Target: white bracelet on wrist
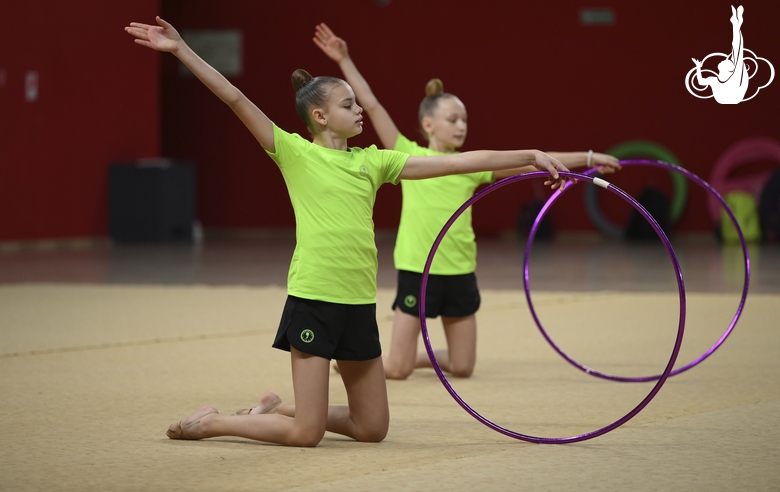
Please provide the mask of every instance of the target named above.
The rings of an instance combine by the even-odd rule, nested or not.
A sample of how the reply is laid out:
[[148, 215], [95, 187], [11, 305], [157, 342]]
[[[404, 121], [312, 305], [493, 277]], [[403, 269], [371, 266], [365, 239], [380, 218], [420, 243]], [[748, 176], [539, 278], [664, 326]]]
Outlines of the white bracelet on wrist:
[[592, 166], [592, 162], [593, 150], [589, 150], [588, 152], [587, 159], [587, 168], [591, 168]]

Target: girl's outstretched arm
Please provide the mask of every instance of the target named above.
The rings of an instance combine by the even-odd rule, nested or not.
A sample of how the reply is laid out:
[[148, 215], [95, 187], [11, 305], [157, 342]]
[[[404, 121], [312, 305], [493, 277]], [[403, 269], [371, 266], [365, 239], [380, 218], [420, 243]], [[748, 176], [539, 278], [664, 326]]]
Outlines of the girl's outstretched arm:
[[[565, 166], [570, 169], [578, 167], [584, 167], [588, 166], [597, 168], [601, 174], [610, 174], [622, 169], [618, 162], [618, 159], [611, 155], [599, 153], [590, 153], [590, 163], [588, 158], [589, 152], [546, 152], [547, 155], [559, 161]], [[537, 168], [527, 166], [522, 168], [494, 171], [493, 175], [495, 180], [501, 179], [518, 174], [535, 171]]]
[[273, 124], [270, 119], [222, 75], [204, 61], [187, 46], [173, 26], [159, 17], [156, 17], [157, 26], [133, 22], [124, 30], [136, 38], [135, 43], [160, 51], [172, 53], [183, 63], [216, 95], [230, 107], [252, 133], [264, 149], [274, 152]]
[[370, 118], [383, 146], [388, 149], [393, 149], [398, 138], [399, 132], [391, 117], [375, 96], [367, 82], [360, 73], [349, 55], [346, 42], [342, 39], [336, 36], [326, 24], [322, 23], [316, 26], [313, 41], [324, 53], [338, 64], [346, 79], [354, 91], [359, 104], [366, 110]]
[[588, 157], [589, 152], [547, 152], [548, 155], [558, 160], [564, 165], [569, 168], [584, 167], [594, 167], [598, 168], [601, 174], [611, 174], [622, 169], [616, 157], [606, 154], [594, 152], [590, 153], [590, 160]]
[[569, 171], [561, 162], [538, 150], [497, 151], [482, 150], [461, 153], [430, 156], [410, 156], [407, 160], [403, 170], [400, 175], [400, 179], [423, 179], [455, 174], [465, 174], [486, 171], [498, 171], [523, 168], [530, 166], [528, 170], [539, 170], [549, 172], [550, 178], [544, 183], [555, 189], [563, 185], [565, 179], [559, 175], [557, 171]]

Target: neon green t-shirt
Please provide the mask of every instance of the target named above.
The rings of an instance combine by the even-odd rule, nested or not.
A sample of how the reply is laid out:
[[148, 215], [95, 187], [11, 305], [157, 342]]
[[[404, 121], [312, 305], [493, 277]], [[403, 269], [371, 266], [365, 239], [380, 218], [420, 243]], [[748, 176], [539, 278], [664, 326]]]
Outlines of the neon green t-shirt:
[[[493, 172], [480, 172], [470, 174], [446, 176], [428, 179], [402, 181], [402, 190], [403, 196], [401, 217], [394, 252], [395, 269], [422, 273], [429, 253], [434, 241], [444, 225], [458, 208], [473, 195], [479, 185], [494, 182]], [[476, 260], [477, 250], [470, 206], [455, 222], [445, 236], [438, 249], [430, 270], [430, 274], [445, 275], [456, 275], [472, 273], [476, 270]], [[442, 153], [423, 147], [399, 134], [394, 150], [417, 156], [441, 155]]]
[[292, 258], [288, 275], [288, 294], [302, 298], [344, 304], [370, 304], [376, 302], [377, 253], [374, 236], [373, 211], [377, 189], [386, 182], [396, 184], [409, 156], [400, 152], [378, 149], [374, 146], [343, 151], [321, 147], [295, 134], [288, 133], [274, 125], [274, 153], [267, 152], [280, 168], [286, 183], [296, 218], [296, 247]]

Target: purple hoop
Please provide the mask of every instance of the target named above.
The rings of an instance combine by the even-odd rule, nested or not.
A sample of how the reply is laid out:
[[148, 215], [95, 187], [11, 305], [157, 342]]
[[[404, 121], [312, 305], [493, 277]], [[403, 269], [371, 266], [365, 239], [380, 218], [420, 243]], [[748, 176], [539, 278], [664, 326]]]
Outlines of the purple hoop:
[[[711, 193], [722, 205], [733, 223], [739, 236], [743, 250], [745, 262], [745, 279], [741, 299], [734, 317], [726, 330], [716, 343], [702, 355], [691, 362], [671, 372], [670, 377], [685, 371], [695, 366], [711, 355], [725, 340], [730, 334], [741, 315], [747, 296], [750, 277], [750, 264], [747, 245], [739, 225], [732, 211], [722, 197], [713, 187], [696, 175], [681, 167], [661, 161], [649, 160], [623, 160], [618, 162], [623, 166], [646, 165], [662, 168], [682, 174], [695, 182]], [[558, 189], [548, 200], [540, 211], [530, 231], [525, 251], [524, 262], [524, 274], [523, 278], [526, 297], [531, 314], [543, 336], [556, 352], [573, 365], [584, 372], [593, 376], [614, 381], [625, 382], [646, 382], [659, 379], [661, 375], [641, 377], [626, 377], [610, 375], [593, 369], [581, 364], [572, 358], [556, 345], [547, 333], [537, 315], [531, 300], [528, 269], [530, 252], [532, 244], [541, 221], [562, 191]], [[584, 174], [589, 175], [597, 173], [597, 168], [587, 170]]]
[[576, 436], [554, 438], [538, 437], [521, 434], [499, 426], [481, 415], [469, 406], [454, 390], [440, 368], [431, 345], [428, 332], [425, 313], [426, 293], [429, 271], [438, 248], [445, 235], [457, 218], [471, 205], [488, 194], [513, 182], [534, 178], [545, 178], [550, 176], [545, 172], [533, 172], [505, 178], [476, 193], [459, 208], [446, 223], [434, 242], [426, 262], [422, 276], [419, 303], [419, 314], [423, 341], [434, 369], [445, 388], [461, 407], [476, 419], [493, 430], [510, 437], [524, 441], [542, 444], [562, 444], [583, 441], [597, 437], [617, 428], [638, 414], [654, 397], [661, 388], [671, 372], [679, 352], [683, 337], [686, 312], [685, 290], [682, 273], [678, 260], [666, 235], [652, 216], [633, 198], [618, 188], [602, 179], [570, 172], [558, 172], [561, 176], [578, 180], [591, 182], [613, 192], [628, 202], [646, 218], [661, 239], [667, 250], [675, 270], [680, 298], [680, 311], [677, 336], [671, 356], [663, 373], [647, 396], [625, 416], [606, 426], [597, 430]]

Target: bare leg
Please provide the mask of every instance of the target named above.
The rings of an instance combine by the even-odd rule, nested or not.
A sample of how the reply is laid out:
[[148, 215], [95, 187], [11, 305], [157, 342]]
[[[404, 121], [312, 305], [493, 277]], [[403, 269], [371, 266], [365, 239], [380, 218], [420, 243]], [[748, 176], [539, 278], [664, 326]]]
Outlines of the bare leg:
[[[292, 348], [291, 353], [293, 382], [295, 399], [298, 404], [294, 417], [287, 416], [280, 413], [272, 413], [257, 415], [222, 416], [216, 413], [210, 413], [200, 417], [199, 421], [186, 428], [187, 438], [194, 439], [223, 436], [237, 436], [267, 442], [296, 446], [316, 446], [322, 438], [326, 429], [329, 411], [328, 406], [329, 360], [304, 354]], [[197, 419], [197, 413], [193, 416], [176, 425], [187, 426], [188, 421]], [[202, 408], [198, 413], [204, 413]]]
[[[389, 412], [384, 372], [381, 357], [367, 361], [335, 361], [347, 390], [348, 406], [329, 405], [326, 430], [348, 436], [360, 441], [378, 442], [385, 437], [389, 423]], [[296, 413], [295, 403], [280, 403], [266, 412], [294, 418]], [[273, 401], [275, 393], [267, 392], [256, 409], [264, 407], [264, 402]]]
[[[386, 435], [389, 424], [389, 410], [382, 357], [365, 361], [335, 361], [347, 391], [348, 401], [348, 406], [338, 406], [332, 405], [328, 406], [327, 431], [345, 435], [364, 442], [377, 442], [382, 440]], [[295, 417], [296, 405], [288, 403], [283, 403], [273, 409], [270, 413], [276, 413], [290, 417]]]
[[386, 377], [390, 379], [406, 379], [414, 370], [417, 357], [417, 342], [420, 332], [420, 325], [419, 318], [405, 313], [396, 306], [394, 314], [390, 348], [388, 353], [384, 354], [384, 369]]
[[348, 402], [348, 407], [340, 406], [331, 406], [328, 413], [327, 430], [333, 432], [351, 437], [359, 441], [368, 442], [379, 442], [386, 437], [389, 425], [389, 410], [382, 356], [368, 361], [338, 361], [340, 373], [347, 392]]
[[[456, 377], [470, 377], [474, 370], [476, 359], [476, 345], [477, 331], [475, 315], [463, 317], [442, 317], [443, 324], [449, 348], [445, 350], [438, 350], [434, 352], [437, 361], [442, 370], [451, 374]], [[421, 368], [433, 368], [427, 352], [420, 352], [417, 356], [416, 367]]]
[[[316, 446], [322, 438], [326, 430], [348, 436], [360, 441], [373, 442], [381, 441], [386, 436], [389, 424], [389, 412], [383, 366], [381, 357], [366, 361], [340, 361], [339, 366], [347, 392], [349, 406], [327, 406], [329, 360], [304, 354], [292, 348], [294, 392], [298, 405], [274, 401], [279, 397], [273, 392], [266, 393], [257, 408], [262, 407], [268, 413], [227, 416], [219, 415], [214, 407], [204, 407], [187, 419], [170, 427], [186, 428], [186, 434], [177, 436], [169, 434], [171, 438], [198, 439], [222, 436], [234, 436], [295, 446]], [[264, 407], [270, 402], [274, 404], [273, 408]]]

